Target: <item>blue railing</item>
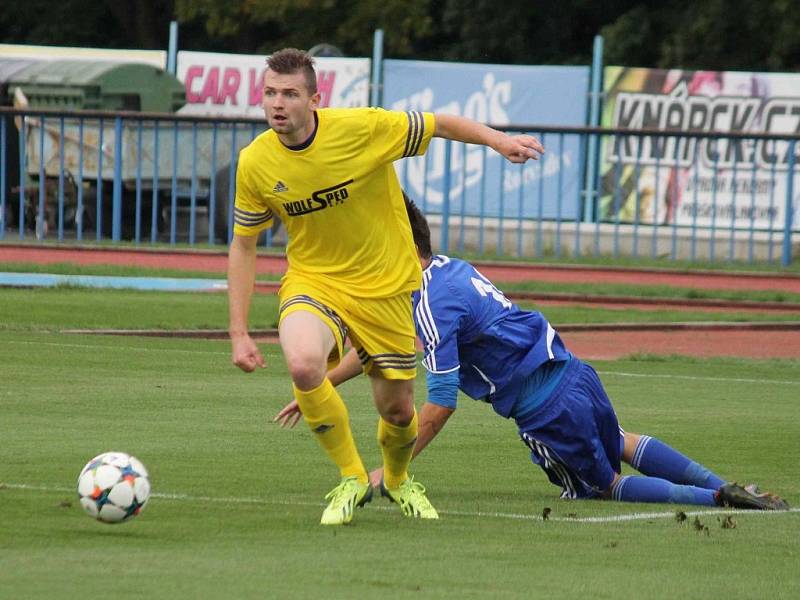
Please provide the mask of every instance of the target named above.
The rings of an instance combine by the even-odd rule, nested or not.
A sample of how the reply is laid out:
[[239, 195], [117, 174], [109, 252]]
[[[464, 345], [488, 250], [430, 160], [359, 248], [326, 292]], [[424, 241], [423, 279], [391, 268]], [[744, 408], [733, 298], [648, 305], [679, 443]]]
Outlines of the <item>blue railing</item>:
[[[605, 255], [717, 261], [790, 261], [798, 229], [796, 189], [798, 141], [797, 135], [691, 132], [518, 125], [500, 128], [512, 133], [527, 132], [540, 138], [547, 150], [542, 160], [519, 165], [508, 163], [487, 148], [434, 139], [426, 155], [396, 163], [402, 185], [427, 213], [441, 250], [524, 257]], [[265, 129], [263, 120], [211, 118], [139, 113], [0, 109], [0, 240], [132, 240], [139, 243], [225, 244], [231, 237], [236, 162], [239, 150]], [[272, 229], [265, 237], [265, 245], [279, 245], [285, 240]]]
[[[232, 231], [231, 214], [238, 152], [266, 127], [260, 119], [213, 119], [160, 114], [91, 111], [15, 110], [0, 108], [0, 239], [105, 240], [132, 240], [139, 243], [227, 243]], [[10, 161], [15, 154], [19, 161]]]
[[[799, 201], [795, 197], [799, 135], [722, 133], [571, 127], [512, 126], [498, 128], [513, 133], [524, 131], [538, 136], [548, 150], [542, 160], [521, 165], [509, 164], [484, 148], [472, 147], [477, 156], [470, 161], [462, 144], [434, 139], [426, 157], [409, 158], [399, 171], [402, 185], [413, 196], [419, 197], [426, 214], [440, 217], [438, 242], [443, 251], [470, 249], [478, 253], [529, 257], [603, 255], [715, 261], [774, 261], [778, 256], [785, 266], [792, 260], [793, 237], [797, 237]], [[591, 143], [600, 148], [597, 164], [588, 164], [586, 149]]]

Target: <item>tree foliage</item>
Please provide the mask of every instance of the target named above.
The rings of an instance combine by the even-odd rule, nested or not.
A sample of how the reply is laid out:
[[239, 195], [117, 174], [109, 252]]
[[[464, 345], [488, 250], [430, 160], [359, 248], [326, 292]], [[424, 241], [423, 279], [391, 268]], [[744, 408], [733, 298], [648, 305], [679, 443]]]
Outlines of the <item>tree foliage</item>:
[[800, 14], [796, 0], [708, 0], [704, 1], [564, 0], [560, 3], [525, 0], [280, 0], [64, 0], [29, 0], [17, 3], [12, 11], [0, 11], [0, 41], [11, 43], [130, 48], [166, 48], [170, 21], [174, 19], [180, 23], [179, 46], [183, 49], [243, 53], [267, 53], [287, 45], [306, 49], [323, 42], [333, 44], [350, 56], [371, 56], [374, 29], [383, 28], [386, 57], [521, 64], [589, 64], [594, 34], [601, 33], [605, 41], [605, 63], [635, 66], [776, 71], [800, 71]]
[[429, 6], [431, 0], [382, 0], [378, 2], [354, 2], [346, 0], [235, 0], [227, 2], [216, 0], [176, 0], [176, 15], [181, 21], [194, 24], [201, 23], [214, 44], [233, 52], [266, 53], [285, 46], [309, 48], [319, 43], [331, 43], [352, 56], [368, 56], [372, 55], [373, 31], [379, 27], [386, 31], [385, 42], [388, 53], [407, 56], [414, 54], [416, 45], [432, 34]]
[[170, 18], [174, 11], [174, 0], [129, 0], [122, 2], [118, 0], [61, 0], [57, 3], [50, 0], [27, 0], [23, 2], [4, 3], [0, 13], [0, 42], [6, 43], [129, 49], [165, 49], [168, 42]]
[[766, 0], [757, 3], [746, 0], [707, 0], [701, 3], [689, 0], [667, 2], [637, 3], [600, 31], [606, 41], [605, 62], [633, 66], [719, 70], [800, 71], [800, 11], [795, 0]]

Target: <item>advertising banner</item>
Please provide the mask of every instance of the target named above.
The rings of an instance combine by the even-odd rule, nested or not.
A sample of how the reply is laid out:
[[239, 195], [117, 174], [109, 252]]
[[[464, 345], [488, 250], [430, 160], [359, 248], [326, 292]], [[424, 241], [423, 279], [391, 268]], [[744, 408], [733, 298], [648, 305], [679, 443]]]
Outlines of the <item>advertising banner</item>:
[[[795, 134], [800, 132], [800, 74], [695, 71], [608, 67], [605, 71], [605, 100], [603, 126], [670, 131], [688, 130], [722, 134], [718, 137], [676, 136], [617, 136], [606, 138], [603, 149], [600, 213], [601, 219], [650, 223], [729, 228], [759, 228], [780, 229], [784, 226], [790, 142], [783, 140], [734, 139], [723, 135], [729, 132], [760, 134]], [[800, 147], [798, 143], [793, 162], [800, 162]]]
[[[180, 51], [177, 60], [177, 77], [185, 84], [187, 104], [179, 111], [184, 114], [237, 117], [263, 117], [261, 102], [263, 91], [263, 75], [266, 68], [266, 56]], [[315, 61], [322, 107], [348, 107], [368, 105], [370, 66], [370, 60], [365, 58], [348, 58], [316, 57]]]
[[[535, 126], [566, 126], [583, 125], [586, 117], [589, 67], [519, 66], [395, 60], [385, 60], [383, 106], [396, 110], [417, 110], [460, 115], [493, 125], [519, 126], [520, 130], [537, 136], [547, 149], [542, 160], [521, 166], [509, 163], [498, 154], [479, 146], [452, 144], [449, 174], [451, 210], [473, 215], [533, 218], [537, 217], [575, 219], [580, 213], [581, 140], [578, 136], [542, 135], [536, 132]], [[397, 165], [402, 183], [410, 195], [432, 212], [441, 211], [445, 179], [445, 140], [434, 139], [426, 156], [407, 159]]]

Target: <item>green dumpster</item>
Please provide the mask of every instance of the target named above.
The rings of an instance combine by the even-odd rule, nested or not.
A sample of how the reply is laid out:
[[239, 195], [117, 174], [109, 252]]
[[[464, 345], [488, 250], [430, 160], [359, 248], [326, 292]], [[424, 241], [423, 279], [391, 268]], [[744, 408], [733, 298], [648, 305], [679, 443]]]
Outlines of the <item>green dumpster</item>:
[[10, 92], [18, 87], [25, 95], [31, 108], [45, 108], [67, 110], [115, 110], [171, 113], [176, 111], [185, 104], [185, 90], [183, 84], [171, 74], [152, 65], [135, 63], [120, 63], [107, 61], [58, 60], [37, 62], [12, 74], [5, 83]]

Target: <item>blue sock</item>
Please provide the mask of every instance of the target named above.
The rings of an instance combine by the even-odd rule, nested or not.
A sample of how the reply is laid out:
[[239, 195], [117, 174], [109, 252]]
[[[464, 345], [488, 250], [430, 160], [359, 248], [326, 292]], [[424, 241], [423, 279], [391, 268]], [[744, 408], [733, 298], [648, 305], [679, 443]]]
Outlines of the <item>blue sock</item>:
[[634, 476], [624, 476], [618, 480], [617, 484], [612, 487], [612, 499], [620, 501], [633, 502], [687, 504], [711, 506], [717, 506], [715, 499], [715, 491], [688, 485], [678, 485], [665, 480], [654, 477]]
[[661, 478], [676, 484], [690, 485], [712, 490], [716, 490], [726, 482], [703, 466], [695, 462], [659, 440], [648, 436], [641, 436], [635, 450], [631, 465], [643, 474], [648, 476]]

